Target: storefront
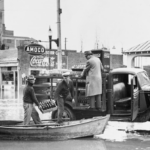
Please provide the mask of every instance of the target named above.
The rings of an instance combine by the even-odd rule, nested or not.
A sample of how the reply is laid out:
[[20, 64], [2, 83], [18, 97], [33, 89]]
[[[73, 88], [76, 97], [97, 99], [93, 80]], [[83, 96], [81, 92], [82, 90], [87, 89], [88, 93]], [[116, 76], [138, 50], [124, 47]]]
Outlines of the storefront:
[[0, 51], [0, 99], [9, 98], [15, 99], [18, 98], [18, 67], [17, 54], [17, 50], [11, 50], [13, 51], [6, 50], [4, 51]]
[[[19, 49], [9, 50], [1, 50], [0, 53], [0, 99], [6, 98], [11, 98], [16, 99], [22, 100], [22, 97], [23, 89], [26, 84], [26, 77], [31, 74], [38, 76], [47, 75], [53, 72], [58, 71], [57, 68], [57, 51], [56, 49], [48, 50], [50, 49], [45, 49], [44, 53], [37, 55], [35, 51], [35, 53], [29, 53], [29, 52], [25, 50], [25, 46], [21, 46], [17, 48]], [[81, 53], [77, 53], [76, 51], [70, 50], [62, 50], [62, 69], [72, 69], [67, 67], [74, 65], [72, 64], [77, 64], [81, 62], [82, 59], [85, 63], [84, 56], [84, 54], [81, 58]], [[10, 92], [12, 96], [8, 97]], [[5, 93], [2, 92], [5, 91]]]
[[[27, 76], [31, 74], [35, 75], [33, 76], [38, 76], [49, 75], [53, 70], [57, 69], [57, 50], [52, 50], [44, 49], [44, 52], [40, 53], [40, 49], [39, 52], [31, 48], [26, 48], [25, 46], [23, 47], [18, 47], [18, 52], [19, 70], [19, 85], [19, 92], [22, 93], [22, 91], [26, 83], [25, 81]], [[66, 51], [62, 51], [62, 68], [65, 69], [67, 68], [67, 64], [68, 58], [67, 53]], [[37, 44], [36, 44], [34, 45], [41, 46]], [[21, 94], [20, 98], [22, 96]], [[37, 49], [39, 49], [38, 47]], [[31, 45], [32, 47], [32, 44]]]

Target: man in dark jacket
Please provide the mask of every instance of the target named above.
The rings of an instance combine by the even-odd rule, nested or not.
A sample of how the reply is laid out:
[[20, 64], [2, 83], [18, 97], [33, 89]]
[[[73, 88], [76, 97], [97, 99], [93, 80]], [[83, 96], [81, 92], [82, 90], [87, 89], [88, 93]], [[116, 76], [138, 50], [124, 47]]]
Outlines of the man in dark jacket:
[[41, 121], [38, 113], [35, 108], [33, 104], [35, 103], [38, 107], [40, 107], [39, 104], [39, 103], [35, 95], [35, 93], [33, 87], [34, 82], [35, 84], [35, 79], [33, 75], [30, 75], [27, 79], [27, 84], [24, 89], [23, 92], [23, 99], [24, 115], [24, 125], [29, 125], [31, 117], [32, 117], [33, 120], [35, 124], [41, 124]]
[[57, 102], [58, 108], [58, 117], [57, 122], [60, 123], [64, 121], [62, 119], [63, 115], [64, 107], [64, 103], [66, 99], [69, 96], [67, 95], [71, 95], [71, 98], [73, 102], [74, 100], [74, 90], [73, 83], [70, 78], [70, 72], [67, 72], [62, 74], [63, 78], [64, 79], [60, 81], [57, 86], [54, 97]]

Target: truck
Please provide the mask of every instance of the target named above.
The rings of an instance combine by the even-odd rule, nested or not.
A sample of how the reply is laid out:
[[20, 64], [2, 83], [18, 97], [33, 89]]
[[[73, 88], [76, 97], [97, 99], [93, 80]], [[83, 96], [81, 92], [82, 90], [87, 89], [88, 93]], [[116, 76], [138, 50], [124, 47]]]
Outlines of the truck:
[[[91, 109], [89, 105], [89, 98], [85, 96], [86, 84], [86, 79], [81, 78], [81, 73], [86, 64], [76, 65], [72, 66], [72, 73], [71, 78], [74, 84], [75, 100], [74, 104], [71, 99], [66, 99], [65, 103], [65, 107], [63, 115], [64, 118], [70, 118], [70, 120], [76, 120], [85, 118], [89, 118], [97, 116], [104, 116], [110, 113], [110, 120], [117, 121], [140, 122], [144, 122], [150, 120], [150, 80], [148, 76], [146, 71], [140, 68], [131, 68], [123, 67], [110, 70], [110, 52], [104, 49], [99, 50], [92, 50], [93, 55], [94, 55], [100, 59], [102, 63], [104, 68], [104, 72], [102, 74], [102, 88], [101, 105], [101, 109]], [[36, 81], [34, 87], [37, 98], [39, 101], [43, 101], [47, 99], [54, 99], [54, 94], [58, 80], [62, 79], [62, 74], [51, 74], [47, 76], [36, 76]], [[57, 110], [52, 112], [52, 119], [57, 119]]]

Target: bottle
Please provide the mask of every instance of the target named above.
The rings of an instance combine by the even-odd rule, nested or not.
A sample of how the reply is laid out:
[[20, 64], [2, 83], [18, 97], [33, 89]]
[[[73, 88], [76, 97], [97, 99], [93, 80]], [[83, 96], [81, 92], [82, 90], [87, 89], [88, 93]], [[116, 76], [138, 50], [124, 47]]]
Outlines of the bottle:
[[48, 105], [46, 100], [45, 105], [47, 110], [48, 109]]
[[56, 105], [54, 100], [52, 100], [52, 106], [53, 108], [57, 106]]
[[48, 104], [50, 109], [52, 106], [50, 100]]
[[41, 102], [42, 109], [44, 110], [45, 108], [44, 109], [44, 104], [45, 103]]
[[49, 109], [50, 108], [49, 101], [47, 101], [47, 108]]

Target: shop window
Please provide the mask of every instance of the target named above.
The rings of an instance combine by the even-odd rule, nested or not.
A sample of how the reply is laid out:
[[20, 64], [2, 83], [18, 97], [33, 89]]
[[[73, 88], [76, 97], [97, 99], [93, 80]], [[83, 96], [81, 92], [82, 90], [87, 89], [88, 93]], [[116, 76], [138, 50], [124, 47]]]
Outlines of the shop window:
[[39, 76], [40, 72], [39, 70], [31, 70], [31, 75], [38, 76]]
[[7, 70], [10, 71], [11, 71], [12, 67], [8, 67]]
[[11, 39], [7, 39], [7, 43], [11, 43]]
[[62, 55], [65, 55], [64, 51], [62, 51]]
[[0, 19], [2, 19], [2, 12], [0, 12]]
[[9, 83], [13, 84], [14, 80], [13, 79], [14, 77], [13, 72], [2, 72], [2, 80], [3, 84], [9, 84]]
[[22, 85], [25, 85], [26, 83], [26, 81], [27, 77], [25, 73], [23, 73], [22, 76]]
[[50, 51], [50, 54], [53, 55], [54, 55], [54, 51]]

